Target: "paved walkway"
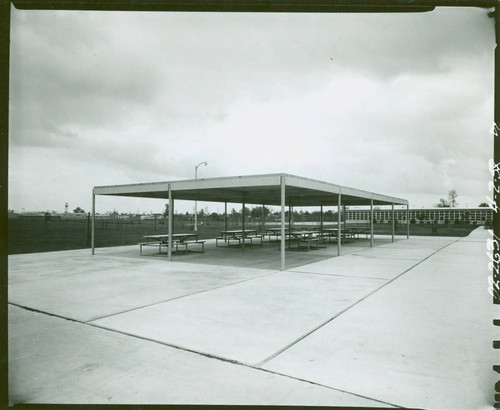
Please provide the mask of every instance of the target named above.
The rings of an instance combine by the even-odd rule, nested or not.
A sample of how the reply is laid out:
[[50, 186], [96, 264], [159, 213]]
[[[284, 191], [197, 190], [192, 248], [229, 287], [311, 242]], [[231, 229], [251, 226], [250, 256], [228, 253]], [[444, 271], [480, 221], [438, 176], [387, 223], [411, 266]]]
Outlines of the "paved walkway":
[[496, 376], [490, 368], [496, 359], [491, 345], [495, 337], [492, 319], [500, 316], [488, 293], [486, 242], [489, 232], [479, 228], [466, 238], [416, 237], [370, 248], [352, 248], [350, 253], [281, 271], [198, 263], [170, 262], [160, 258], [116, 256], [121, 252], [137, 252], [136, 247], [104, 248], [92, 256], [85, 250], [9, 256], [9, 390], [12, 403], [142, 403], [241, 404], [416, 407], [435, 409], [471, 409], [492, 408]]

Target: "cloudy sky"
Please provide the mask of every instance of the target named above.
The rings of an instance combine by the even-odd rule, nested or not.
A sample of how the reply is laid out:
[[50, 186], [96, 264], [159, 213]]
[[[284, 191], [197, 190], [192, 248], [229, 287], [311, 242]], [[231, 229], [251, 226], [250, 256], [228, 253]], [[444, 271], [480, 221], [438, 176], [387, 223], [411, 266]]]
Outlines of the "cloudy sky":
[[[486, 201], [490, 177], [487, 164], [492, 155], [494, 23], [485, 9], [441, 8], [423, 14], [343, 14], [169, 13], [25, 11], [12, 9], [11, 33], [10, 134], [9, 163], [9, 208], [17, 211], [46, 210], [64, 211], [64, 203], [90, 211], [92, 186], [194, 178], [194, 166], [204, 160], [209, 164], [198, 169], [199, 177], [211, 177], [283, 172], [408, 199], [413, 207], [432, 206], [456, 188], [459, 206], [475, 206]], [[98, 197], [97, 211], [162, 211], [165, 201]], [[192, 210], [193, 203], [177, 203], [177, 211]], [[224, 209], [219, 203], [211, 209]]]

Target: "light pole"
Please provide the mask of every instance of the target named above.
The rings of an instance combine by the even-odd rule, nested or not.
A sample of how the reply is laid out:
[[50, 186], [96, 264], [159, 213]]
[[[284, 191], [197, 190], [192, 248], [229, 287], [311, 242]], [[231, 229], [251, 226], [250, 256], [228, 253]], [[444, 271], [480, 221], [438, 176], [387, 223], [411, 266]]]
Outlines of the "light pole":
[[[197, 232], [197, 201], [195, 201], [195, 218], [194, 227], [194, 231]], [[195, 171], [195, 179], [197, 179], [197, 170], [199, 166], [203, 165], [207, 165], [209, 164], [205, 161], [202, 161], [204, 162], [200, 162], [197, 166], [196, 164]]]

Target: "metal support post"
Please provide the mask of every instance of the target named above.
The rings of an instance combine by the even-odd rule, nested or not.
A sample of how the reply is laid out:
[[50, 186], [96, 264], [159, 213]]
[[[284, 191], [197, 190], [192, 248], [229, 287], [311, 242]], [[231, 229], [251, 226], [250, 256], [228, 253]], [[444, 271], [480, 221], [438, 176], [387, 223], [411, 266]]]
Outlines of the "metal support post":
[[341, 193], [339, 193], [338, 196], [338, 218], [337, 237], [337, 246], [338, 256], [340, 256], [341, 252], [341, 239], [342, 235], [341, 218]]
[[407, 221], [407, 239], [409, 239], [410, 225], [410, 219], [409, 204], [407, 204], [407, 208], [406, 212], [407, 218], [406, 217]]
[[320, 208], [320, 232], [324, 231], [323, 230], [323, 205], [321, 205]]
[[284, 174], [281, 177], [281, 234], [281, 270], [285, 270], [285, 248], [286, 244], [285, 229], [285, 203], [286, 199], [285, 194], [285, 185], [286, 183]]
[[95, 205], [95, 198], [94, 189], [92, 192], [92, 212], [91, 231], [91, 254], [94, 255], [95, 253]]
[[173, 215], [172, 211], [173, 207], [173, 201], [171, 189], [171, 185], [169, 182], [168, 186], [169, 202], [168, 223], [168, 260], [171, 261], [172, 254], [173, 239], [172, 234], [173, 236]]
[[194, 218], [194, 232], [197, 232], [197, 201], [195, 201]]
[[242, 232], [243, 230], [242, 237], [242, 247], [244, 250], [245, 246], [245, 208], [245, 198], [243, 198], [242, 207]]
[[[172, 218], [172, 234], [175, 234], [175, 201], [173, 197], [172, 200], [171, 208]], [[169, 207], [170, 209], [170, 206]]]
[[370, 247], [373, 247], [374, 238], [373, 219], [374, 215], [373, 208], [373, 199], [371, 199], [370, 204]]
[[394, 207], [394, 203], [392, 203], [392, 242], [394, 242], [395, 230], [395, 222]]
[[265, 205], [263, 202], [262, 209], [262, 226], [261, 230], [262, 228], [261, 234], [264, 234], [265, 232]]
[[227, 208], [227, 202], [225, 202], [225, 231], [229, 230], [228, 229], [228, 223]]

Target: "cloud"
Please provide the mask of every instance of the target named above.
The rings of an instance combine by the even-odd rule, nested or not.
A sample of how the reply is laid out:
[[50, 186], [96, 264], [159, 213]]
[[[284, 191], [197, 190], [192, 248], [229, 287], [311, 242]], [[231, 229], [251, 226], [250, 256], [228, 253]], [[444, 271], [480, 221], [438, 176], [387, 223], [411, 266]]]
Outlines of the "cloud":
[[[80, 185], [86, 193], [90, 186], [97, 185], [188, 178], [193, 176], [194, 164], [207, 159], [209, 166], [200, 170], [203, 176], [239, 175], [249, 173], [287, 172], [398, 196], [434, 197], [452, 188], [483, 198], [486, 164], [491, 152], [491, 134], [494, 36], [493, 25], [485, 10], [444, 8], [425, 14], [366, 14], [150, 13], [31, 12], [12, 9], [10, 147], [11, 207], [29, 200], [31, 194], [21, 187], [52, 180], [63, 186], [69, 196], [80, 196]], [[54, 207], [51, 196], [39, 194], [48, 208]], [[79, 183], [73, 184], [61, 179], [61, 175]]]
[[125, 118], [133, 117], [134, 111], [140, 107], [146, 107], [153, 101], [156, 91], [154, 82], [159, 80], [146, 62], [131, 62], [131, 56], [116, 47], [111, 38], [100, 30], [89, 32], [87, 25], [93, 23], [85, 12], [80, 20], [73, 14], [58, 17], [38, 12], [42, 17], [38, 19], [31, 16], [20, 23], [13, 19], [13, 35], [11, 73], [11, 105], [12, 143], [22, 145], [39, 145], [52, 146], [63, 142], [67, 133], [65, 129], [73, 127], [101, 128], [108, 127], [119, 128]]

